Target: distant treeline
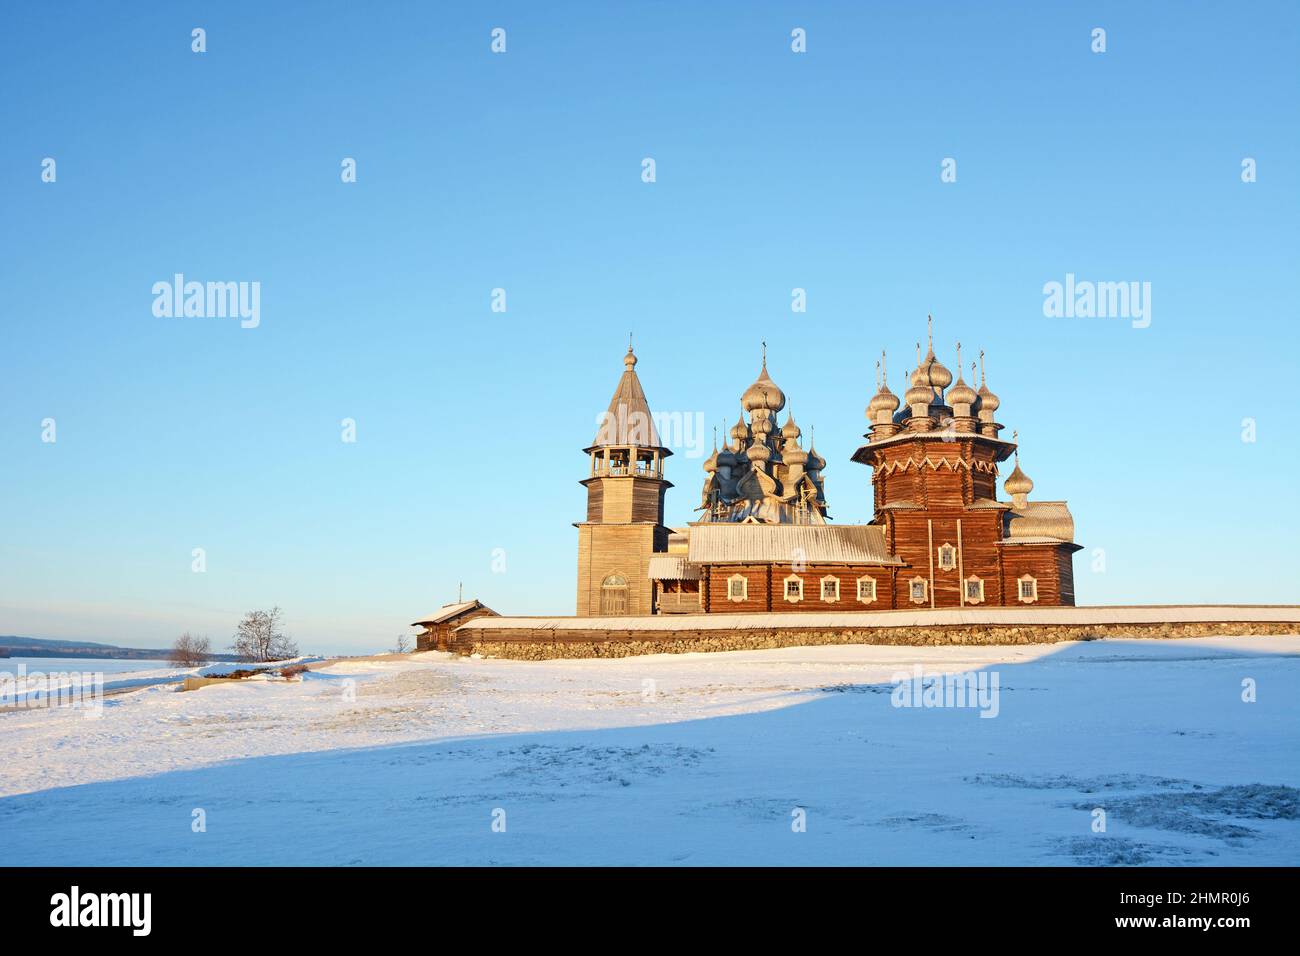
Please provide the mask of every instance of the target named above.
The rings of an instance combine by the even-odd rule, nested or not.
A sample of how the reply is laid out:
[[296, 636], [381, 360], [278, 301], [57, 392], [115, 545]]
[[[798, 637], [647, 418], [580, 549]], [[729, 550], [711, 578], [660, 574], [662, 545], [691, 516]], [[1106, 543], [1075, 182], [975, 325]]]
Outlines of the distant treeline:
[[[170, 651], [162, 648], [129, 648], [101, 643], [8, 636], [0, 636], [0, 657], [90, 658], [113, 659], [136, 659], [167, 660]], [[208, 654], [208, 659], [215, 661], [236, 661], [241, 660], [236, 654]]]

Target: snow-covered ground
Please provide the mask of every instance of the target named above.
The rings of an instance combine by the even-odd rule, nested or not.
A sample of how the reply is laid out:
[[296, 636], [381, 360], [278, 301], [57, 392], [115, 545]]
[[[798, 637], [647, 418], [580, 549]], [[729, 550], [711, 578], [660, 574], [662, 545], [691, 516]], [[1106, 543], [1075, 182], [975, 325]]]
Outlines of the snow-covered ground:
[[[0, 660], [0, 708], [17, 703], [38, 703], [51, 696], [89, 699], [98, 691], [110, 693], [163, 683], [179, 683], [189, 676], [219, 676], [241, 669], [264, 669], [320, 661], [325, 658], [304, 656], [269, 664], [255, 664], [232, 662], [215, 662], [191, 669], [178, 668], [164, 661], [138, 661], [115, 659], [98, 660], [85, 658], [61, 659], [44, 658], [40, 659], [21, 658]], [[77, 693], [61, 694], [63, 690]]]
[[[1241, 637], [1169, 641], [1107, 641], [1023, 647], [818, 647], [718, 654], [539, 662], [468, 660], [437, 654], [331, 663], [294, 682], [248, 681], [182, 693], [171, 683], [106, 698], [98, 719], [72, 709], [0, 711], [0, 838], [14, 864], [1220, 864], [1300, 864], [1300, 637]], [[997, 678], [997, 695], [977, 707], [895, 707], [895, 675], [917, 665], [927, 674], [971, 672]]]

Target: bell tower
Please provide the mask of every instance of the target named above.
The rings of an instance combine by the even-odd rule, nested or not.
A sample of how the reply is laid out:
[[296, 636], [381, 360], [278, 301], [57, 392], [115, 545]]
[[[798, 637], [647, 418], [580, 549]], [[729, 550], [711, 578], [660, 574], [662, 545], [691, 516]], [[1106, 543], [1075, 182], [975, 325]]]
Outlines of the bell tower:
[[647, 615], [652, 613], [652, 584], [649, 578], [649, 560], [653, 553], [666, 551], [669, 529], [664, 526], [664, 495], [671, 485], [664, 477], [663, 462], [672, 452], [662, 446], [644, 393], [635, 370], [637, 359], [630, 345], [623, 362], [625, 367], [607, 411], [602, 416], [595, 440], [585, 451], [589, 456], [589, 476], [580, 482], [587, 490], [587, 520], [575, 524], [579, 531], [577, 603], [577, 616], [616, 615]]

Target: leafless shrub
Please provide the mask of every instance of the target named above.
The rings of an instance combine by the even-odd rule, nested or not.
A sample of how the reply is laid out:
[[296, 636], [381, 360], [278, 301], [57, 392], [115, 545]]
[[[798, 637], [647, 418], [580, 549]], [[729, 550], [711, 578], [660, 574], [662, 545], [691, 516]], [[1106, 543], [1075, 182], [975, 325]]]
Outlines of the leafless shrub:
[[195, 636], [186, 632], [179, 637], [174, 642], [168, 656], [169, 663], [173, 666], [179, 668], [190, 668], [203, 665], [208, 661], [211, 651], [210, 639], [206, 636]]
[[251, 611], [246, 614], [238, 626], [232, 649], [242, 660], [259, 662], [276, 661], [298, 656], [298, 648], [295, 642], [280, 631], [283, 613], [278, 606], [268, 611]]

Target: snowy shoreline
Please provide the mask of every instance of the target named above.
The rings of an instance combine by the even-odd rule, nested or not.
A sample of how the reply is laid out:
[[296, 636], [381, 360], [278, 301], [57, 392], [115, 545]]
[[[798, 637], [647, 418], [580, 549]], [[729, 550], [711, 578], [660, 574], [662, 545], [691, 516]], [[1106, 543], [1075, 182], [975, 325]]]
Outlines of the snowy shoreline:
[[[107, 699], [98, 720], [64, 710], [0, 714], [6, 772], [0, 784], [0, 812], [21, 863], [587, 864], [1116, 863], [1279, 865], [1300, 863], [1300, 636], [966, 647], [842, 646], [541, 662], [465, 659], [437, 653], [321, 662], [300, 681], [243, 682], [181, 694], [166, 684]], [[1000, 701], [992, 720], [975, 707], [893, 706], [893, 680], [919, 665], [927, 674], [996, 673]], [[1109, 812], [1107, 833], [1090, 829], [1099, 805]], [[504, 834], [490, 828], [496, 809], [511, 821]], [[791, 813], [803, 810], [808, 830], [792, 833]], [[194, 810], [204, 810], [206, 830], [190, 830]], [[1243, 700], [1245, 681], [1257, 690], [1253, 702]]]

